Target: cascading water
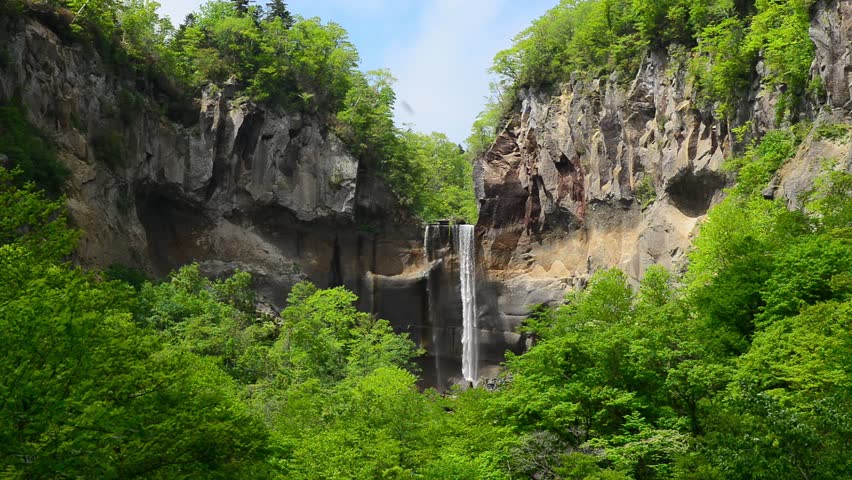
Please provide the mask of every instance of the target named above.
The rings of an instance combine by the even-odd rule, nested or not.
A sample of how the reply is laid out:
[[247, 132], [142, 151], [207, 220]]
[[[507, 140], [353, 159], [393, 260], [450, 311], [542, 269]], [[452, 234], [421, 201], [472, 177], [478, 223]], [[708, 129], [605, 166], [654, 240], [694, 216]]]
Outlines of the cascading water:
[[424, 248], [424, 253], [427, 260], [431, 260], [430, 257], [430, 231], [431, 225], [426, 225], [424, 233], [424, 240], [423, 244]]
[[457, 230], [458, 234], [461, 294], [463, 312], [462, 359], [462, 373], [465, 381], [470, 382], [474, 385], [478, 383], [479, 355], [479, 341], [477, 327], [475, 277], [475, 256], [474, 225], [459, 225]]

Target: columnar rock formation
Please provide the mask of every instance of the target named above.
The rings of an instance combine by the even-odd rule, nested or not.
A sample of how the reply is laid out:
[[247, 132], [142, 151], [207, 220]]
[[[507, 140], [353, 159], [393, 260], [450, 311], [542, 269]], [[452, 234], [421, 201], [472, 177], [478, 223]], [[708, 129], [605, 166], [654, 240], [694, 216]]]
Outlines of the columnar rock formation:
[[[188, 107], [160, 110], [167, 86], [121, 80], [90, 49], [64, 41], [43, 22], [28, 19], [0, 24], [0, 41], [7, 60], [0, 74], [0, 101], [20, 101], [31, 122], [53, 138], [60, 158], [71, 172], [66, 194], [72, 219], [85, 233], [76, 258], [82, 265], [102, 267], [117, 263], [138, 267], [159, 276], [187, 262], [197, 261], [208, 275], [225, 275], [239, 268], [253, 273], [259, 294], [273, 309], [282, 306], [290, 285], [307, 278], [321, 286], [346, 285], [362, 297], [359, 307], [386, 318], [431, 353], [423, 368], [435, 370], [431, 384], [445, 383], [461, 373], [461, 306], [458, 263], [447, 226], [430, 229], [424, 254], [422, 225], [409, 220], [369, 165], [351, 156], [323, 118], [265, 108], [238, 96], [234, 85], [208, 89]], [[534, 304], [559, 302], [568, 290], [582, 286], [591, 272], [604, 267], [621, 267], [636, 281], [651, 263], [681, 269], [695, 229], [730, 181], [720, 164], [737, 149], [730, 126], [751, 124], [753, 138], [774, 127], [777, 95], [758, 79], [739, 106], [737, 118], [729, 124], [695, 103], [683, 59], [664, 52], [650, 52], [630, 85], [576, 76], [551, 89], [523, 89], [511, 118], [490, 149], [475, 163], [475, 183], [481, 209], [477, 227], [477, 313], [483, 375], [489, 375], [507, 349], [522, 351], [527, 341], [515, 330]], [[818, 122], [850, 122], [852, 99], [852, 1], [822, 0], [816, 5], [811, 34], [817, 50], [812, 75], [822, 77], [827, 94], [805, 114]], [[786, 164], [765, 194], [796, 203], [829, 158], [838, 168], [852, 169], [849, 142], [810, 137], [804, 142], [798, 156]]]
[[408, 219], [371, 169], [350, 154], [322, 117], [267, 109], [237, 95], [235, 85], [206, 89], [200, 99], [180, 112], [163, 115], [153, 99], [164, 96], [155, 84], [136, 85], [115, 75], [87, 46], [65, 42], [43, 22], [28, 19], [2, 25], [2, 43], [14, 68], [5, 68], [0, 76], [0, 101], [20, 100], [31, 122], [54, 139], [59, 157], [71, 172], [67, 188], [68, 204], [72, 219], [84, 233], [76, 258], [83, 265], [101, 267], [119, 263], [143, 269], [158, 276], [191, 261], [200, 262], [203, 271], [216, 276], [242, 269], [253, 273], [259, 291], [271, 306], [281, 306], [291, 284], [307, 278], [322, 286], [345, 285], [363, 294], [363, 308], [370, 309], [372, 275], [398, 276], [423, 260], [419, 245], [420, 225]]
[[[485, 284], [481, 323], [491, 323], [493, 329], [509, 331], [522, 320], [533, 304], [559, 302], [567, 290], [583, 285], [591, 273], [601, 268], [620, 267], [636, 282], [650, 264], [660, 264], [676, 270], [683, 267], [691, 239], [709, 208], [720, 200], [731, 178], [719, 167], [736, 151], [732, 126], [751, 125], [751, 139], [775, 127], [775, 105], [780, 94], [762, 82], [763, 65], [758, 65], [758, 78], [738, 107], [737, 118], [727, 122], [717, 118], [711, 108], [700, 108], [689, 81], [685, 57], [652, 50], [643, 60], [640, 70], [629, 85], [577, 76], [552, 89], [523, 89], [511, 118], [488, 151], [474, 164], [475, 184], [481, 207], [478, 228], [484, 265], [491, 281]], [[821, 76], [828, 92], [824, 105], [806, 107], [806, 115], [818, 122], [850, 122], [852, 77], [852, 3], [845, 1], [822, 1], [815, 7], [811, 35], [817, 50], [812, 75]], [[813, 135], [804, 142], [798, 156], [783, 168], [767, 195], [782, 195], [793, 203], [800, 192], [810, 188], [826, 157], [839, 160], [837, 168], [850, 168], [849, 143], [816, 139]]]

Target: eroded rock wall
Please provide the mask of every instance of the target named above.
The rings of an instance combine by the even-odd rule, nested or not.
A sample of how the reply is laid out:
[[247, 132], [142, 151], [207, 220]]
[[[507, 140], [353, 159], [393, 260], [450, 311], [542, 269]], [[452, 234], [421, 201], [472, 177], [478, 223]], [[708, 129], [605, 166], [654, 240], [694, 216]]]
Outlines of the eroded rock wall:
[[[323, 118], [263, 108], [237, 96], [234, 85], [207, 89], [193, 107], [190, 119], [172, 120], [152, 100], [151, 86], [113, 76], [95, 52], [63, 40], [41, 22], [31, 19], [13, 23], [0, 20], [0, 43], [8, 60], [0, 71], [0, 100], [21, 102], [33, 124], [52, 137], [61, 160], [72, 172], [66, 189], [72, 220], [85, 232], [76, 259], [86, 266], [104, 267], [116, 263], [139, 267], [158, 277], [186, 263], [198, 261], [207, 275], [226, 275], [239, 268], [253, 274], [257, 290], [271, 307], [280, 308], [292, 283], [308, 278], [320, 286], [345, 285], [360, 295], [360, 308], [386, 318], [430, 352], [423, 365], [429, 386], [447, 385], [460, 375], [461, 323], [457, 260], [451, 240], [439, 233], [430, 249], [423, 249], [423, 226], [408, 220], [393, 196], [368, 166], [350, 155]], [[730, 179], [719, 167], [736, 149], [729, 124], [696, 104], [681, 55], [651, 51], [631, 85], [575, 77], [556, 89], [528, 89], [521, 92], [514, 115], [490, 148], [473, 166], [479, 202], [477, 291], [483, 374], [488, 376], [506, 349], [523, 351], [527, 339], [515, 332], [533, 304], [561, 302], [566, 292], [584, 285], [592, 271], [619, 266], [636, 282], [651, 263], [682, 269], [693, 234], [709, 208], [720, 200]], [[818, 123], [852, 123], [852, 0], [822, 0], [815, 8], [811, 36], [817, 48], [812, 74], [823, 79], [826, 96], [804, 112]], [[828, 162], [838, 169], [852, 169], [849, 139], [823, 139], [813, 134], [805, 140], [798, 155], [784, 166], [764, 195], [785, 198], [793, 207]], [[753, 138], [774, 127], [777, 93], [762, 83], [759, 77], [740, 105], [733, 125], [751, 124]], [[141, 93], [143, 103], [128, 105], [128, 95]]]
[[[207, 88], [193, 108], [197, 113], [184, 122], [171, 120], [152, 99], [157, 95], [145, 81], [131, 82], [114, 73], [90, 47], [64, 41], [49, 27], [35, 19], [4, 20], [2, 38], [8, 61], [0, 74], [0, 100], [20, 102], [32, 123], [52, 138], [60, 158], [71, 172], [66, 191], [71, 218], [84, 233], [76, 260], [85, 266], [104, 267], [117, 263], [137, 267], [159, 277], [188, 262], [198, 262], [209, 275], [224, 275], [239, 269], [253, 273], [260, 295], [274, 307], [282, 306], [290, 285], [307, 278], [321, 286], [346, 285], [361, 295], [362, 309], [374, 310], [374, 276], [399, 276], [423, 263], [421, 226], [407, 218], [381, 180], [349, 153], [342, 142], [329, 130], [326, 118], [265, 108], [237, 96], [235, 85]], [[406, 309], [381, 312], [402, 322], [414, 310]]]
[[[660, 264], [676, 271], [684, 267], [691, 240], [709, 208], [720, 201], [731, 179], [721, 168], [723, 162], [737, 152], [731, 126], [751, 125], [750, 136], [754, 139], [776, 126], [775, 107], [780, 93], [762, 82], [764, 65], [758, 64], [757, 80], [741, 101], [735, 119], [726, 122], [716, 117], [711, 109], [699, 106], [688, 78], [685, 55], [671, 52], [649, 52], [631, 84], [574, 77], [554, 89], [522, 89], [510, 121], [474, 166], [475, 184], [481, 209], [477, 229], [486, 276], [481, 311], [495, 330], [512, 331], [534, 304], [560, 302], [567, 291], [584, 284], [592, 272], [603, 268], [620, 267], [636, 283], [649, 265]], [[804, 106], [804, 115], [817, 123], [837, 122], [850, 123], [852, 76], [852, 2], [845, 0], [820, 1], [814, 9], [811, 36], [817, 49], [812, 75], [822, 77], [827, 96]], [[837, 160], [834, 168], [850, 168], [848, 139], [829, 141], [813, 134], [806, 139], [798, 155], [783, 168], [766, 195], [782, 195], [793, 205], [801, 192], [810, 188], [828, 158]]]

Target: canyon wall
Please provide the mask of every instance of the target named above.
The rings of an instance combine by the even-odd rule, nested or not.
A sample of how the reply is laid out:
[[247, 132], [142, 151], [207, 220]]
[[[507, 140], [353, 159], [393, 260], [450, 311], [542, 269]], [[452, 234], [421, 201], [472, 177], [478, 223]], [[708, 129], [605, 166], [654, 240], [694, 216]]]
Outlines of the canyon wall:
[[235, 85], [207, 88], [191, 108], [189, 118], [177, 121], [164, 114], [150, 84], [129, 81], [114, 73], [90, 46], [65, 41], [41, 21], [27, 18], [2, 24], [2, 41], [9, 60], [0, 75], [0, 100], [20, 103], [32, 123], [51, 138], [61, 162], [71, 171], [66, 188], [71, 219], [84, 232], [75, 260], [88, 267], [105, 267], [116, 263], [139, 268], [158, 278], [187, 262], [199, 262], [203, 271], [214, 276], [229, 274], [238, 269], [251, 272], [262, 298], [273, 308], [280, 308], [291, 285], [307, 278], [323, 287], [343, 284], [362, 294], [363, 309], [372, 310], [372, 275], [397, 276], [423, 263], [422, 227], [399, 208], [393, 195], [366, 165], [351, 155], [321, 117], [266, 108], [237, 95]]
[[[236, 85], [211, 86], [176, 114], [168, 110], [161, 91], [147, 79], [133, 82], [113, 71], [89, 45], [65, 41], [45, 23], [34, 18], [0, 21], [0, 41], [9, 60], [0, 73], [0, 102], [21, 104], [29, 121], [50, 139], [59, 159], [70, 172], [64, 191], [71, 220], [83, 233], [74, 261], [86, 267], [105, 268], [117, 264], [141, 269], [154, 278], [164, 278], [170, 271], [195, 261], [206, 276], [223, 277], [238, 270], [250, 272], [262, 307], [273, 314], [283, 308], [291, 286], [306, 279], [321, 287], [344, 286], [359, 295], [358, 308], [389, 320], [397, 332], [407, 334], [428, 353], [421, 361], [424, 386], [450, 385], [460, 377], [462, 319], [458, 287], [458, 261], [448, 230], [437, 234], [431, 259], [424, 248], [424, 225], [405, 210], [369, 164], [354, 157], [330, 128], [328, 118], [264, 107], [238, 95]], [[496, 364], [502, 356], [502, 349], [491, 356]]]
[[[698, 103], [687, 70], [687, 55], [651, 50], [643, 60], [635, 79], [628, 85], [577, 76], [552, 89], [523, 88], [510, 119], [489, 150], [477, 159], [474, 169], [476, 193], [480, 203], [478, 229], [483, 273], [481, 321], [495, 331], [511, 332], [535, 304], [560, 302], [568, 290], [584, 285], [591, 273], [602, 268], [620, 267], [636, 283], [649, 265], [660, 264], [677, 271], [684, 268], [690, 244], [709, 208], [721, 200], [732, 179], [721, 167], [746, 142], [737, 142], [731, 128], [748, 124], [747, 139], [755, 139], [776, 126], [775, 106], [781, 93], [763, 82], [763, 64], [757, 66], [757, 79], [739, 104], [736, 118], [726, 121]], [[817, 49], [811, 75], [822, 77], [826, 93], [805, 106], [803, 116], [817, 123], [850, 123], [852, 76], [852, 1], [822, 1], [816, 5], [810, 35]], [[849, 140], [820, 139], [812, 133], [803, 143], [797, 156], [783, 167], [765, 196], [782, 196], [794, 205], [800, 193], [810, 188], [828, 158], [837, 160], [834, 168], [851, 169]]]
[[[429, 352], [422, 362], [426, 385], [442, 386], [459, 381], [462, 325], [457, 248], [449, 225], [431, 227], [424, 243], [423, 225], [408, 216], [370, 165], [352, 156], [322, 117], [267, 108], [238, 95], [235, 84], [209, 88], [178, 115], [162, 107], [162, 93], [144, 81], [133, 82], [114, 73], [91, 47], [65, 41], [40, 20], [0, 20], [0, 40], [6, 60], [0, 72], [0, 101], [21, 103], [31, 123], [50, 136], [61, 161], [71, 171], [65, 193], [72, 220], [84, 233], [75, 261], [88, 267], [133, 266], [159, 278], [185, 263], [196, 262], [210, 276], [223, 276], [240, 269], [251, 273], [262, 302], [273, 311], [280, 309], [292, 284], [307, 279], [322, 287], [344, 285], [360, 295], [360, 308], [385, 318]], [[559, 303], [570, 289], [581, 288], [595, 270], [618, 266], [636, 283], [650, 264], [661, 264], [675, 270], [684, 268], [689, 245], [708, 209], [721, 200], [732, 179], [720, 166], [743, 146], [733, 138], [732, 126], [750, 125], [749, 138], [756, 138], [775, 126], [775, 105], [780, 95], [761, 81], [761, 65], [754, 85], [744, 96], [734, 120], [724, 122], [696, 102], [683, 56], [652, 50], [631, 84], [574, 76], [558, 87], [522, 89], [511, 117], [489, 150], [474, 165], [475, 185], [481, 208], [477, 226], [477, 305], [483, 376], [491, 376], [506, 350], [524, 351], [528, 340], [515, 331], [533, 305]], [[826, 94], [812, 100], [803, 115], [818, 123], [852, 123], [852, 1], [822, 1], [816, 6], [810, 35], [817, 49], [812, 75], [822, 77]], [[837, 169], [852, 169], [849, 139], [823, 139], [812, 133], [803, 143], [797, 156], [785, 165], [764, 194], [796, 204], [829, 159]]]

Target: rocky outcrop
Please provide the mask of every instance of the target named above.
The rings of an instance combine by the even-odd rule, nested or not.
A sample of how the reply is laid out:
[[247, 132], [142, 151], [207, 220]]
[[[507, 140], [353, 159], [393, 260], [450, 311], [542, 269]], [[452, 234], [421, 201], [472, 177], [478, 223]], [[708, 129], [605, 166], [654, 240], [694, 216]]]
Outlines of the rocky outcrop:
[[[738, 148], [730, 124], [696, 102], [687, 74], [684, 56], [674, 49], [669, 52], [649, 52], [631, 85], [574, 77], [554, 90], [522, 89], [512, 116], [491, 147], [474, 165], [475, 183], [480, 206], [478, 230], [485, 273], [482, 313], [501, 330], [512, 330], [535, 304], [559, 302], [568, 290], [583, 285], [591, 273], [602, 268], [619, 267], [637, 282], [649, 265], [660, 264], [675, 270], [682, 268], [693, 234], [710, 207], [722, 199], [723, 189], [732, 181], [720, 167]], [[824, 80], [827, 96], [824, 107], [805, 106], [815, 122], [850, 122], [852, 3], [834, 0], [821, 2], [815, 9], [811, 34], [817, 48], [813, 71]], [[826, 157], [838, 159], [837, 168], [850, 168], [848, 140], [825, 140], [811, 134], [796, 157], [781, 170], [767, 195], [783, 195], [793, 205], [799, 193], [810, 188]], [[733, 125], [751, 125], [750, 137], [757, 137], [775, 126], [775, 107], [779, 93], [762, 83], [762, 65], [758, 65], [758, 78], [739, 106]]]
[[[77, 255], [80, 264], [102, 268], [115, 263], [139, 267], [158, 277], [188, 262], [198, 262], [207, 274], [224, 275], [239, 269], [253, 273], [258, 290], [269, 303], [280, 308], [292, 283], [308, 278], [320, 286], [345, 285], [362, 295], [362, 309], [373, 310], [373, 276], [394, 277], [423, 262], [420, 225], [407, 219], [380, 180], [347, 151], [322, 117], [265, 108], [237, 95], [235, 86], [209, 87], [196, 102], [196, 114], [183, 123], [169, 119], [152, 99], [151, 85], [126, 80], [112, 72], [88, 46], [65, 42], [45, 24], [31, 18], [2, 24], [7, 66], [0, 75], [0, 99], [20, 101], [33, 124], [53, 138], [59, 157], [71, 172], [66, 191], [71, 218], [84, 233]], [[408, 318], [408, 309], [392, 311], [390, 317]]]
[[843, 109], [847, 113], [852, 112], [852, 3], [845, 0], [820, 0], [815, 10], [810, 31], [810, 36], [817, 48], [812, 73], [814, 77], [818, 76], [822, 79], [826, 93], [826, 104], [834, 109]]
[[[0, 48], [4, 49], [0, 74], [0, 100], [21, 102], [33, 124], [53, 138], [60, 159], [72, 171], [66, 190], [71, 218], [84, 233], [76, 260], [86, 266], [130, 265], [159, 277], [188, 262], [198, 262], [206, 274], [220, 277], [238, 269], [252, 273], [259, 295], [273, 308], [281, 308], [291, 285], [306, 278], [322, 287], [344, 285], [360, 295], [359, 308], [389, 319], [398, 332], [406, 332], [429, 353], [422, 361], [425, 385], [441, 387], [460, 381], [461, 327], [458, 261], [450, 226], [433, 226], [424, 250], [422, 226], [409, 220], [370, 166], [353, 157], [321, 117], [266, 108], [239, 97], [233, 84], [207, 88], [186, 115], [164, 115], [156, 85], [116, 75], [86, 46], [66, 42], [39, 20], [25, 19], [14, 22], [0, 19]], [[583, 287], [592, 271], [618, 266], [637, 282], [650, 264], [682, 269], [693, 234], [709, 208], [721, 199], [730, 179], [720, 166], [737, 148], [729, 124], [696, 103], [685, 71], [685, 56], [674, 51], [648, 53], [632, 84], [575, 77], [556, 89], [523, 89], [512, 117], [488, 151], [474, 164], [475, 188], [479, 199], [477, 293], [483, 375], [490, 376], [506, 350], [524, 351], [528, 341], [516, 330], [534, 304], [560, 302], [567, 291]], [[811, 35], [817, 48], [812, 75], [822, 79], [826, 90], [819, 107], [809, 105], [804, 112], [818, 123], [852, 123], [852, 8], [847, 0], [821, 0], [815, 8]], [[764, 194], [795, 205], [827, 163], [852, 171], [849, 137], [824, 138], [811, 133], [795, 158], [785, 165]], [[749, 125], [754, 138], [774, 127], [777, 92], [762, 84], [759, 64], [757, 80], [740, 105], [733, 125]]]
[[649, 264], [662, 263], [673, 267], [680, 261], [694, 226], [719, 196], [728, 180], [719, 167], [731, 153], [731, 137], [727, 125], [693, 104], [683, 68], [661, 52], [647, 56], [633, 84], [626, 89], [616, 83], [574, 79], [557, 92], [523, 91], [517, 112], [489, 151], [478, 160], [476, 180], [481, 207], [479, 226], [483, 233], [483, 259], [491, 272], [514, 276], [518, 273], [541, 279], [564, 279], [563, 288], [582, 281], [592, 270], [619, 265], [636, 279]]

